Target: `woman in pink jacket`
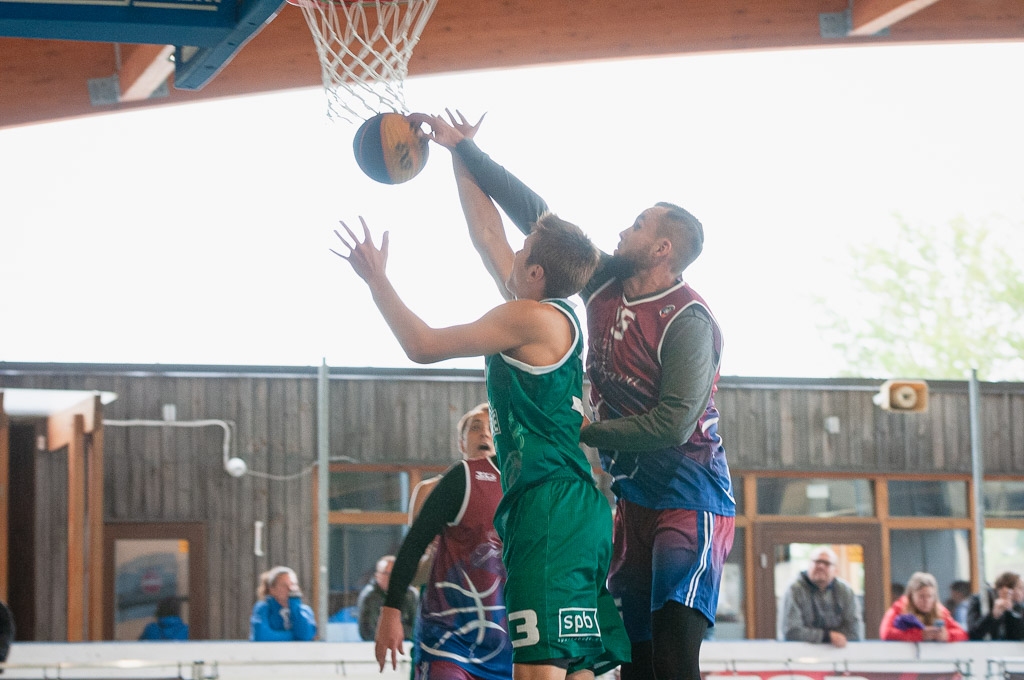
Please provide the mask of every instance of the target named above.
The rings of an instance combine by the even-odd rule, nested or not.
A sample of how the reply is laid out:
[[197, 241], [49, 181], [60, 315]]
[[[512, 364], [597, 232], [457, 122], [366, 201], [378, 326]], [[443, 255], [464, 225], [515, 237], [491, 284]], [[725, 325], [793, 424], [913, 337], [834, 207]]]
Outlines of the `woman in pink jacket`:
[[905, 594], [896, 601], [885, 614], [880, 626], [880, 638], [884, 640], [914, 642], [931, 641], [944, 642], [964, 641], [968, 639], [968, 635], [952, 616], [949, 610], [939, 602], [936, 579], [930, 574], [923, 572], [916, 572], [910, 578], [907, 584]]

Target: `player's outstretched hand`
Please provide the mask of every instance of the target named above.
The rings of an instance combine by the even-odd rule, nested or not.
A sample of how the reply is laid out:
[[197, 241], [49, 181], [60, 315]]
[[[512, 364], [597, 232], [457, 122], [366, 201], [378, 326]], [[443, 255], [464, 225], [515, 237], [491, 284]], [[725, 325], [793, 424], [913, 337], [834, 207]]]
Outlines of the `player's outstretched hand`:
[[438, 144], [450, 150], [454, 150], [455, 146], [466, 137], [460, 131], [450, 124], [441, 116], [426, 114], [409, 114], [408, 118], [416, 122], [425, 123], [430, 126], [430, 130], [429, 137]]
[[368, 283], [386, 278], [386, 264], [388, 255], [389, 239], [389, 234], [386, 230], [383, 234], [380, 248], [376, 247], [364, 218], [360, 216], [360, 221], [363, 228], [363, 241], [359, 240], [350, 228], [343, 221], [339, 222], [347, 234], [348, 239], [337, 230], [333, 231], [343, 246], [349, 250], [348, 255], [331, 248], [331, 252], [348, 261], [358, 276]]
[[433, 141], [452, 151], [461, 140], [468, 138], [473, 138], [483, 120], [484, 116], [475, 124], [470, 124], [460, 112], [456, 111], [457, 117], [450, 110], [446, 109], [448, 121], [442, 116], [419, 113], [408, 114], [407, 118], [416, 123], [426, 123], [431, 129], [429, 136]]
[[475, 124], [470, 124], [461, 111], [456, 109], [454, 116], [449, 109], [446, 108], [445, 111], [449, 119], [450, 124], [461, 133], [464, 138], [470, 139], [474, 138], [482, 123], [486, 115], [486, 111]]
[[403, 645], [404, 633], [400, 610], [391, 607], [383, 606], [381, 610], [375, 637], [375, 655], [382, 673], [390, 650], [392, 669], [397, 670], [398, 654], [404, 654]]

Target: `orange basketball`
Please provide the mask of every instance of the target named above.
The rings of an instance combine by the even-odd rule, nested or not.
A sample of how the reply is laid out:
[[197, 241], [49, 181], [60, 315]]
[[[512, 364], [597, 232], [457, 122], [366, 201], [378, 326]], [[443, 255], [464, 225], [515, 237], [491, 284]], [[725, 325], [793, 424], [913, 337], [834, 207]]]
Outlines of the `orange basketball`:
[[353, 151], [358, 165], [365, 174], [376, 181], [387, 184], [403, 183], [415, 177], [425, 166], [429, 152], [429, 139], [417, 123], [413, 123], [400, 113], [381, 113], [367, 120], [358, 129], [353, 142]]

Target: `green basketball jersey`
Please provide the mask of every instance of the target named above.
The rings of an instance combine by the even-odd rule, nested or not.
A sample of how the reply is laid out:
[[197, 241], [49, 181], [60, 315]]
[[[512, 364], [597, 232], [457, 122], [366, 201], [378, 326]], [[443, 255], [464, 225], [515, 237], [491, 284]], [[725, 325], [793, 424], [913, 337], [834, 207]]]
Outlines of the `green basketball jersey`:
[[583, 420], [582, 386], [583, 380], [582, 352], [583, 344], [579, 321], [567, 299], [542, 300], [555, 307], [567, 316], [571, 323], [575, 339], [571, 348], [557, 364], [540, 367], [531, 366], [501, 354], [487, 356], [486, 361], [486, 380], [493, 438], [501, 471], [504, 496], [496, 512], [495, 526], [502, 535], [508, 507], [523, 490], [550, 479], [578, 477], [592, 482], [593, 478], [590, 465], [579, 444], [579, 435]]

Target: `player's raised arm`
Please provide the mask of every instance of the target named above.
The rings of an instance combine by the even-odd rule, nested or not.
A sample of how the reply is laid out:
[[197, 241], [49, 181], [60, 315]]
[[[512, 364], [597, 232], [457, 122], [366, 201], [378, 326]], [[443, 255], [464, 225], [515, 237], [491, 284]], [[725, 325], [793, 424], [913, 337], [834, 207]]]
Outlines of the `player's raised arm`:
[[502, 296], [507, 300], [513, 299], [513, 294], [507, 289], [506, 283], [511, 273], [514, 257], [514, 252], [508, 241], [500, 215], [492, 200], [479, 188], [474, 179], [457, 156], [453, 155], [453, 168], [460, 199], [472, 242], [489, 274], [495, 282]]
[[[509, 301], [496, 307], [475, 322], [443, 328], [431, 328], [402, 301], [385, 273], [389, 242], [388, 232], [384, 233], [379, 249], [375, 246], [365, 220], [361, 219], [364, 240], [359, 239], [345, 223], [340, 223], [348, 236], [335, 232], [348, 254], [331, 249], [335, 254], [349, 262], [356, 274], [365, 281], [380, 312], [408, 357], [414, 362], [426, 364], [458, 357], [485, 356], [505, 352], [529, 352], [533, 347], [546, 341], [551, 331], [551, 317], [548, 308], [534, 299]], [[543, 269], [534, 265], [524, 269], [524, 278], [538, 277], [534, 285], [543, 286]]]
[[534, 223], [544, 214], [550, 211], [544, 199], [503, 166], [497, 163], [477, 147], [473, 139], [483, 118], [474, 125], [470, 125], [461, 112], [456, 111], [457, 117], [448, 112], [451, 123], [463, 135], [454, 139], [450, 146], [446, 145], [462, 161], [480, 188], [499, 205], [523, 234], [528, 235], [531, 231]]
[[424, 114], [413, 114], [412, 118], [418, 122], [426, 122], [431, 128], [431, 139], [452, 151], [453, 168], [461, 204], [467, 223], [472, 243], [480, 255], [485, 267], [506, 300], [510, 300], [514, 297], [505, 285], [512, 270], [514, 255], [505, 232], [504, 225], [494, 203], [482, 190], [454, 151], [455, 145], [461, 140], [476, 133], [480, 123], [472, 125], [459, 113], [459, 121], [449, 112], [450, 123], [441, 117]]

